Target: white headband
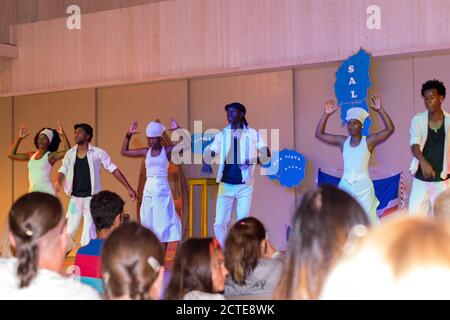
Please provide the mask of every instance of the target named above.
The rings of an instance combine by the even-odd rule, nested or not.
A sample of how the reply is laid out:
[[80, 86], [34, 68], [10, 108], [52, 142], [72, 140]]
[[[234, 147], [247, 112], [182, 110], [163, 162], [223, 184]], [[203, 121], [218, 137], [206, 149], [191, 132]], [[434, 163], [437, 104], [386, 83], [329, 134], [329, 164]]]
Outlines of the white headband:
[[49, 140], [50, 144], [53, 138], [53, 134], [54, 135], [52, 130], [49, 129], [45, 129], [43, 130], [38, 134], [42, 134], [46, 135]]
[[369, 113], [365, 110], [359, 107], [353, 107], [355, 108], [350, 108], [347, 112], [346, 117], [346, 121], [350, 121], [351, 119], [355, 119], [359, 121], [360, 121], [363, 125], [366, 118], [369, 117]]
[[146, 132], [146, 136], [149, 137], [162, 137], [163, 132], [167, 129], [161, 123], [157, 122], [151, 122], [147, 125]]

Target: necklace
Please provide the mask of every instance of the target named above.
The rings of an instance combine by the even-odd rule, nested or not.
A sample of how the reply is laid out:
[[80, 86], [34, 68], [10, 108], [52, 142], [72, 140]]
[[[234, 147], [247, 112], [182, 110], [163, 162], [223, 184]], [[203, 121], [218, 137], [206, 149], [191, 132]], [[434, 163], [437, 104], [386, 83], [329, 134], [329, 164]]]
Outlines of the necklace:
[[439, 129], [440, 129], [442, 125], [438, 127], [433, 127], [429, 126], [429, 128], [435, 132], [436, 133], [437, 133]]
[[432, 127], [431, 122], [429, 124], [429, 128], [435, 132], [436, 134], [440, 128], [441, 128], [443, 124], [443, 120], [442, 122], [437, 124], [437, 127], [435, 123], [434, 122]]

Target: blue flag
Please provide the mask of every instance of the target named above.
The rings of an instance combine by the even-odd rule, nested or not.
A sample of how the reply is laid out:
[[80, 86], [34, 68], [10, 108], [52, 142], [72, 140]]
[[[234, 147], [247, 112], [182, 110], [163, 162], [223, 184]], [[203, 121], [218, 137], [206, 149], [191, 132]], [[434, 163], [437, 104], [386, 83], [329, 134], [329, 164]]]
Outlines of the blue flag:
[[[344, 124], [348, 109], [355, 107], [359, 107], [369, 112], [369, 109], [366, 100], [368, 97], [368, 91], [372, 85], [370, 77], [370, 54], [362, 49], [356, 54], [344, 61], [336, 73], [335, 94], [341, 107], [341, 119]], [[363, 125], [363, 135], [367, 136], [369, 132], [371, 121], [368, 117]]]
[[[278, 158], [276, 152], [273, 152], [272, 159], [278, 159], [279, 162], [273, 165], [278, 166], [278, 170], [276, 174], [272, 175], [267, 175], [270, 179], [278, 181], [282, 185], [288, 188], [291, 188], [300, 185], [305, 176], [306, 166], [306, 158], [301, 154], [294, 150], [286, 149], [282, 149], [278, 154]], [[262, 167], [267, 168], [271, 166], [270, 162]]]

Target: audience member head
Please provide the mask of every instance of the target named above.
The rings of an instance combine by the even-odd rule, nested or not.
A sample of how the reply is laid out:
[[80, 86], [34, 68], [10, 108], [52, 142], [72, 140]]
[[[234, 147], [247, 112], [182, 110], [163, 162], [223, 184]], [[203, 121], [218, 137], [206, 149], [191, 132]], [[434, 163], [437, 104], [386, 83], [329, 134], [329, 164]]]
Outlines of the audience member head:
[[233, 225], [228, 234], [225, 245], [225, 263], [228, 270], [233, 281], [241, 285], [245, 283], [247, 276], [251, 274], [257, 265], [258, 259], [262, 257], [267, 249], [266, 234], [266, 230], [261, 222], [257, 219], [252, 217], [248, 217], [237, 222]]
[[324, 280], [332, 266], [341, 255], [350, 232], [355, 225], [369, 226], [369, 222], [366, 214], [358, 202], [345, 192], [335, 187], [323, 185], [308, 192], [303, 199], [293, 218], [293, 228], [290, 235], [287, 258], [282, 276], [278, 285], [274, 292], [274, 299], [317, 299]]
[[21, 196], [12, 206], [9, 213], [10, 240], [18, 260], [17, 271], [20, 288], [27, 287], [36, 276], [39, 268], [44, 268], [59, 272], [63, 265], [65, 254], [67, 238], [63, 208], [59, 200], [52, 195], [38, 192], [33, 192]]
[[219, 293], [224, 291], [225, 282], [228, 272], [225, 266], [225, 262], [223, 253], [219, 243], [216, 239], [210, 238], [206, 238], [200, 239], [192, 238], [183, 242], [176, 252], [172, 275], [166, 294], [166, 298], [170, 300], [178, 300], [183, 298], [186, 293], [193, 291], [198, 291], [206, 293]]
[[102, 230], [107, 233], [115, 229], [121, 224], [123, 215], [124, 202], [120, 196], [113, 192], [109, 191], [101, 191], [93, 196], [90, 203], [90, 209], [92, 216], [94, 224], [98, 233], [100, 233]]
[[331, 273], [324, 286], [321, 298], [326, 299], [450, 299], [450, 235], [449, 230], [446, 226], [431, 219], [406, 217], [393, 220], [374, 230], [366, 237], [344, 258], [339, 262]]
[[103, 247], [101, 257], [102, 271], [105, 287], [105, 292], [108, 299], [156, 300], [160, 297], [162, 286], [164, 270], [164, 251], [160, 242], [153, 232], [137, 223], [130, 222], [122, 225], [113, 231], [106, 240]]

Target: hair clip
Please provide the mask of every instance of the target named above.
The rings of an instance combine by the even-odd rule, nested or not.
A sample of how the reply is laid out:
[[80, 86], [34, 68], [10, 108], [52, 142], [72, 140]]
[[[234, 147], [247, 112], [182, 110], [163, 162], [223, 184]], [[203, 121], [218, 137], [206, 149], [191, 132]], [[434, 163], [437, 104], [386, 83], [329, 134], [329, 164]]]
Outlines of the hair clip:
[[33, 231], [29, 229], [28, 228], [25, 232], [26, 235], [31, 238], [33, 235]]
[[160, 268], [160, 263], [152, 256], [151, 256], [147, 259], [147, 263], [152, 267], [155, 272], [159, 272]]
[[109, 282], [110, 276], [109, 272], [104, 272], [103, 274], [103, 278], [105, 283]]

